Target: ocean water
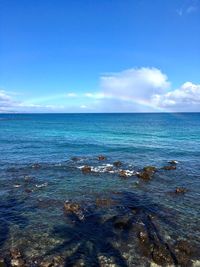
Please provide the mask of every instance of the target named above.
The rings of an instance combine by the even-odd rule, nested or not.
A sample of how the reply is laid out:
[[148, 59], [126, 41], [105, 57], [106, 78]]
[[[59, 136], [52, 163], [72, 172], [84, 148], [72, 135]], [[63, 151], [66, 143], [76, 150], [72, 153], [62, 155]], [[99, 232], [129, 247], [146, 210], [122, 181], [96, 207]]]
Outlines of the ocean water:
[[[155, 259], [146, 255], [140, 247], [141, 243], [137, 232], [141, 227], [145, 228], [151, 243], [163, 243], [168, 253], [173, 254], [174, 265], [178, 260], [176, 254], [176, 244], [181, 240], [187, 241], [194, 249], [195, 253], [188, 255], [189, 260], [185, 266], [189, 266], [189, 261], [194, 263], [199, 259], [200, 233], [200, 113], [177, 113], [165, 114], [0, 114], [0, 255], [8, 259], [10, 248], [19, 248], [29, 266], [40, 266], [39, 262], [45, 259], [51, 260], [55, 256], [60, 256], [64, 263], [57, 266], [81, 266], [81, 261], [84, 266], [110, 266], [114, 264], [118, 266], [150, 266]], [[157, 166], [157, 170], [151, 179], [147, 181], [137, 177], [136, 173], [149, 165]], [[65, 213], [63, 207], [66, 200], [79, 205], [80, 209], [74, 213]], [[175, 170], [163, 170], [163, 166], [170, 166], [169, 160], [178, 160]], [[186, 188], [187, 192], [183, 194], [175, 194], [177, 187]], [[87, 165], [92, 168], [92, 173], [83, 173], [82, 168]], [[124, 178], [119, 175], [121, 170], [125, 170], [130, 175]], [[117, 167], [112, 164], [118, 160], [123, 164]], [[98, 160], [99, 155], [105, 155], [105, 160]]]

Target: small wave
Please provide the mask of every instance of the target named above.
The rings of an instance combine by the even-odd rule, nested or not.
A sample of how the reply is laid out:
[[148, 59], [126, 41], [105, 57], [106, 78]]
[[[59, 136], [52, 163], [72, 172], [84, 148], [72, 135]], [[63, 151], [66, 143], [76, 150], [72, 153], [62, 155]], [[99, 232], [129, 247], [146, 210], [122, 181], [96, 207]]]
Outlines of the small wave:
[[[121, 176], [122, 176], [130, 177], [136, 175], [137, 173], [136, 171], [127, 169], [126, 170], [122, 169], [117, 169], [112, 165], [114, 164], [102, 164], [104, 165], [94, 166], [90, 166], [91, 170], [91, 172], [98, 173], [102, 173], [119, 174]], [[86, 166], [84, 165], [80, 166], [76, 167], [81, 170]]]

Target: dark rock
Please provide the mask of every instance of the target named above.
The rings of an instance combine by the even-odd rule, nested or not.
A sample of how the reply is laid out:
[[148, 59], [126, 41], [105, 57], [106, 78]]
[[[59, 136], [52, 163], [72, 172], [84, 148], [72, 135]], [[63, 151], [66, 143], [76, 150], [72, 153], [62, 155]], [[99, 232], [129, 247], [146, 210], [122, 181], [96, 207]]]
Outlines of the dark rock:
[[[139, 240], [139, 250], [141, 254], [149, 258], [151, 257], [152, 249], [152, 245], [150, 241], [149, 236], [146, 230], [142, 227], [142, 229], [140, 229], [138, 233], [137, 236]], [[140, 226], [138, 227], [140, 228]]]
[[187, 267], [192, 266], [191, 257], [192, 256], [194, 252], [194, 249], [187, 241], [183, 240], [179, 240], [181, 241], [177, 241], [177, 243], [175, 245], [176, 256], [178, 261], [178, 264], [181, 266]]
[[176, 188], [175, 193], [178, 194], [183, 194], [187, 192], [187, 190], [188, 189], [184, 188], [179, 187], [181, 188]]
[[101, 160], [106, 160], [106, 157], [102, 155], [100, 155], [99, 157], [98, 155], [98, 160], [103, 161]]
[[119, 176], [123, 178], [127, 178], [128, 176], [126, 171], [124, 170], [120, 170], [119, 172]]
[[80, 213], [78, 212], [82, 209], [81, 208], [79, 204], [67, 201], [64, 203], [64, 208], [65, 212], [70, 213], [76, 213], [74, 214]]
[[143, 168], [143, 171], [138, 173], [137, 176], [142, 179], [145, 180], [150, 180], [157, 169], [156, 167], [152, 166], [147, 166]]
[[141, 243], [144, 243], [148, 242], [149, 238], [148, 239], [148, 235], [146, 231], [141, 231], [138, 233], [138, 237]]
[[150, 180], [152, 177], [153, 173], [151, 172], [143, 171], [139, 173], [138, 172], [137, 176], [142, 179], [145, 180]]
[[143, 168], [143, 171], [151, 173], [153, 173], [158, 169], [154, 166], [147, 166]]
[[121, 161], [117, 161], [112, 164], [116, 167], [118, 167], [122, 166], [122, 162]]
[[172, 258], [170, 253], [165, 246], [161, 245], [160, 246], [158, 245], [159, 246], [154, 246], [154, 248], [152, 254], [152, 258], [155, 263], [161, 266], [166, 266], [168, 264], [173, 264], [173, 258]]
[[28, 189], [25, 189], [26, 194], [27, 193], [30, 193], [34, 191], [32, 190], [27, 188]]
[[193, 251], [193, 247], [186, 241], [184, 240], [180, 240], [179, 242], [178, 240], [175, 246], [175, 249], [185, 253], [185, 254], [190, 255], [191, 255]]
[[165, 166], [161, 169], [168, 170], [175, 170], [176, 168], [176, 166], [175, 165], [171, 165], [169, 166]]
[[86, 165], [86, 166], [83, 167], [82, 170], [83, 173], [86, 174], [91, 172], [91, 167]]

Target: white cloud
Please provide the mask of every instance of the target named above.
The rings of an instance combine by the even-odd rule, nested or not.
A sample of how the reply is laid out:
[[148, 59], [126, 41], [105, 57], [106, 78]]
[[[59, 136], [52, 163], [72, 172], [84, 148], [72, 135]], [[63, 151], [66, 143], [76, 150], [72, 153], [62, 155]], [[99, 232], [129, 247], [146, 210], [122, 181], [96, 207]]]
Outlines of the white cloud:
[[82, 109], [86, 109], [88, 107], [85, 105], [81, 105], [80, 108]]
[[177, 109], [183, 108], [185, 111], [190, 110], [194, 108], [200, 107], [200, 84], [194, 84], [191, 82], [185, 82], [181, 87], [177, 89], [161, 95], [156, 95], [152, 96], [152, 102], [156, 105], [162, 107]]
[[68, 97], [77, 97], [77, 94], [72, 92], [68, 93], [65, 95]]
[[171, 86], [167, 76], [160, 69], [144, 67], [142, 68], [134, 68], [115, 73], [104, 75], [100, 78], [99, 91], [75, 94], [76, 93], [68, 93], [68, 97], [77, 97], [72, 101], [66, 98], [64, 103], [62, 94], [62, 98], [54, 97], [47, 101], [40, 98], [40, 102], [36, 100], [16, 101], [12, 95], [3, 90], [0, 90], [0, 112], [135, 112], [178, 111], [200, 111], [200, 84], [195, 84], [191, 82], [186, 82], [181, 86], [174, 90]]
[[153, 94], [163, 93], [168, 87], [169, 89], [170, 84], [166, 75], [162, 73], [159, 69], [155, 68], [140, 68], [136, 69], [129, 69], [121, 72], [108, 75], [101, 77], [101, 89], [105, 95], [114, 97], [118, 98], [125, 97], [134, 99], [135, 98], [149, 99]]
[[180, 88], [173, 90], [170, 85], [168, 78], [162, 71], [156, 68], [142, 68], [138, 69], [131, 69], [116, 73], [104, 76], [100, 78], [101, 96], [104, 96], [99, 99], [98, 105], [110, 110], [117, 111], [117, 107], [119, 111], [146, 111], [144, 112], [153, 111], [200, 111], [200, 85], [189, 82], [184, 83]]

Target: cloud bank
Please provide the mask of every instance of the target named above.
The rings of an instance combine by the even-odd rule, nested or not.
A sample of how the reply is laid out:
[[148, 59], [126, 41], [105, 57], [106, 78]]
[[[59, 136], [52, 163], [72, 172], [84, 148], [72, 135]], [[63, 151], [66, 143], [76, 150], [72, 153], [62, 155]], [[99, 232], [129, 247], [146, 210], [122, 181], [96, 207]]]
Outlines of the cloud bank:
[[[59, 102], [57, 94], [55, 98], [51, 97], [51, 103], [47, 105], [40, 103], [33, 103], [29, 100], [22, 102], [16, 101], [4, 90], [0, 90], [0, 112], [158, 112], [162, 111], [167, 112], [188, 112], [192, 111], [196, 112], [200, 112], [200, 84], [195, 84], [191, 82], [185, 82], [178, 88], [173, 88], [166, 74], [157, 68], [144, 67], [140, 68], [133, 68], [114, 73], [107, 74], [100, 77], [99, 86], [99, 90], [85, 93], [71, 92], [65, 94], [64, 105], [63, 102], [63, 94], [61, 94], [62, 98]], [[62, 99], [62, 106], [60, 103]]]

